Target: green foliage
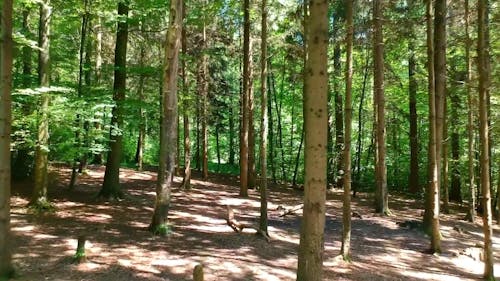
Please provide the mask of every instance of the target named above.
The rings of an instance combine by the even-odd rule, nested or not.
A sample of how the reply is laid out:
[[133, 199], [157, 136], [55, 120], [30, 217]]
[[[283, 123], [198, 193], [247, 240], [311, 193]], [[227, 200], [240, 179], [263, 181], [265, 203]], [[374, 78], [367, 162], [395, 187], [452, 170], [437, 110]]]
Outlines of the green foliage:
[[163, 236], [169, 236], [171, 233], [172, 235], [172, 228], [170, 224], [165, 223], [157, 226], [152, 231], [154, 235]]

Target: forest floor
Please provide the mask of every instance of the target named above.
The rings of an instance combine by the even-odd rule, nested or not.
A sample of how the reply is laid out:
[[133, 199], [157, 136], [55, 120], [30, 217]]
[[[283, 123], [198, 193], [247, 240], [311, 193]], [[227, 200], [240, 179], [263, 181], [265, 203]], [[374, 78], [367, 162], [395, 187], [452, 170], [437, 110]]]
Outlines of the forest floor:
[[[173, 189], [170, 217], [173, 232], [166, 237], [154, 236], [147, 230], [153, 210], [156, 174], [152, 172], [139, 172], [128, 169], [121, 169], [121, 181], [126, 197], [121, 201], [108, 202], [96, 199], [104, 174], [104, 167], [91, 167], [87, 174], [80, 177], [76, 188], [71, 192], [67, 188], [71, 170], [64, 167], [52, 168], [49, 194], [56, 211], [42, 215], [33, 213], [26, 207], [31, 188], [29, 183], [15, 183], [11, 203], [14, 261], [18, 271], [18, 280], [87, 280], [91, 281], [146, 280], [191, 280], [194, 266], [201, 262], [205, 269], [205, 280], [295, 280], [299, 238], [300, 210], [295, 214], [280, 216], [282, 207], [290, 208], [301, 204], [303, 191], [271, 187], [269, 199], [269, 222], [270, 242], [255, 234], [253, 229], [245, 229], [242, 234], [234, 232], [226, 223], [227, 205], [233, 206], [237, 220], [249, 223], [257, 223], [259, 214], [259, 198], [257, 190], [251, 190], [249, 199], [238, 197], [237, 178], [213, 175], [203, 182], [198, 176], [193, 179], [193, 188], [188, 191]], [[342, 213], [341, 190], [336, 190], [328, 194], [325, 236], [324, 280], [480, 280], [484, 264], [478, 260], [476, 247], [482, 245], [482, 231], [480, 217], [474, 224], [463, 221], [463, 207], [452, 204], [452, 213], [441, 215], [442, 242], [443, 254], [431, 255], [425, 253], [429, 246], [429, 238], [410, 223], [404, 228], [404, 221], [420, 221], [422, 213], [421, 203], [403, 196], [390, 195], [391, 217], [381, 217], [372, 212], [370, 195], [362, 192], [353, 201], [353, 210], [363, 218], [352, 217], [352, 263], [344, 263], [339, 257]], [[79, 235], [87, 236], [87, 263], [72, 264]], [[500, 261], [500, 229], [495, 225], [493, 242], [496, 261]], [[496, 274], [500, 273], [500, 263], [495, 266]], [[182, 178], [176, 177], [175, 181], [178, 185]]]

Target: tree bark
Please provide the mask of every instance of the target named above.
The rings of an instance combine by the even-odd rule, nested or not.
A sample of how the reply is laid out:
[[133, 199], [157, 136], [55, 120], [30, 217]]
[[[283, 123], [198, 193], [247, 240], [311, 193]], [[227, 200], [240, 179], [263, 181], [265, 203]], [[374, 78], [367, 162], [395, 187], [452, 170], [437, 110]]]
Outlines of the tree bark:
[[[340, 42], [337, 42], [334, 49], [334, 85], [333, 85], [335, 105], [335, 153], [334, 151], [335, 159], [335, 167], [334, 171], [335, 177], [334, 183], [335, 187], [339, 188], [343, 188], [343, 179], [344, 169], [343, 164], [344, 136], [344, 117], [343, 106], [342, 101], [343, 103], [342, 95], [340, 89], [339, 81], [341, 78], [341, 49]], [[339, 19], [335, 19], [336, 23], [336, 29], [340, 28]], [[334, 33], [338, 33], [335, 30]]]
[[472, 41], [470, 37], [469, 29], [470, 17], [469, 0], [465, 0], [465, 33], [466, 37], [465, 48], [466, 72], [466, 88], [467, 96], [468, 118], [467, 130], [468, 132], [468, 146], [467, 150], [468, 160], [468, 182], [470, 194], [468, 208], [467, 221], [473, 222], [476, 215], [476, 191], [475, 180], [474, 149], [475, 145], [474, 126], [474, 113], [475, 109], [473, 105], [473, 98], [471, 89], [472, 85], [471, 75], [472, 67], [472, 62], [470, 54], [470, 50], [472, 45]]
[[[188, 74], [186, 70], [187, 41], [187, 29], [185, 25], [183, 25], [182, 28], [181, 40], [183, 57], [182, 55], [182, 92], [184, 96], [183, 99], [183, 119], [184, 147], [184, 168], [185, 166], [183, 181], [181, 185], [183, 189], [190, 189], [191, 185], [191, 153], [190, 130], [190, 125], [189, 114], [190, 106], [189, 97]], [[187, 2], [183, 1], [183, 5], [182, 14], [183, 20], [186, 16], [186, 3]]]
[[260, 136], [260, 170], [261, 174], [260, 185], [260, 211], [259, 230], [263, 233], [268, 234], [267, 198], [267, 151], [268, 129], [267, 94], [267, 38], [267, 0], [262, 0], [261, 7], [261, 86], [261, 101], [260, 105], [261, 109]]
[[250, 0], [244, 0], [244, 7], [243, 5], [244, 12], [243, 59], [243, 92], [241, 97], [242, 101], [242, 113], [240, 139], [240, 196], [247, 197], [248, 195], [248, 175], [249, 165], [248, 161], [249, 155], [249, 108], [250, 68]]
[[164, 74], [163, 78], [164, 84], [162, 98], [160, 148], [158, 178], [156, 188], [156, 196], [154, 212], [150, 226], [150, 230], [156, 233], [162, 234], [162, 229], [164, 229], [168, 221], [168, 214], [170, 206], [171, 188], [173, 184], [173, 175], [175, 171], [175, 157], [177, 150], [177, 109], [178, 105], [177, 94], [178, 65], [179, 61], [179, 51], [181, 44], [181, 31], [183, 18], [182, 16], [183, 0], [171, 0], [170, 4], [169, 25], [166, 37]]
[[122, 140], [123, 136], [121, 131], [123, 128], [123, 102], [125, 101], [126, 85], [126, 60], [128, 36], [128, 13], [129, 11], [128, 2], [118, 2], [118, 15], [123, 18], [118, 23], [116, 44], [115, 47], [115, 65], [113, 93], [113, 99], [116, 104], [112, 111], [112, 115], [110, 133], [109, 151], [107, 157], [105, 174], [103, 184], [99, 196], [106, 198], [121, 198], [123, 195], [120, 185], [119, 176], [123, 145]]
[[305, 70], [305, 80], [306, 86], [304, 96], [304, 117], [305, 139], [305, 183], [303, 216], [300, 229], [300, 240], [298, 260], [297, 280], [317, 281], [322, 280], [322, 268], [324, 244], [325, 209], [325, 199], [327, 180], [326, 170], [327, 166], [327, 155], [326, 157], [328, 126], [327, 96], [328, 88], [327, 58], [328, 40], [328, 1], [316, 0], [309, 1], [310, 15], [306, 15], [307, 29], [306, 35], [307, 49], [307, 60]]
[[[47, 205], [48, 201], [47, 196], [47, 190], [48, 182], [47, 178], [48, 166], [49, 136], [49, 118], [48, 114], [50, 98], [48, 91], [45, 91], [41, 96], [40, 114], [38, 122], [38, 136], [35, 154], [34, 181], [34, 189], [30, 204], [42, 208]], [[41, 48], [39, 52], [38, 66], [39, 82], [40, 87], [46, 88], [50, 87], [49, 67], [50, 59], [50, 23], [51, 13], [50, 0], [46, 0], [40, 3], [39, 39], [39, 47]]]
[[202, 55], [201, 62], [201, 87], [200, 91], [201, 97], [201, 107], [202, 138], [202, 175], [204, 180], [208, 179], [208, 115], [208, 86], [209, 88], [208, 79], [208, 55], [206, 52], [207, 46], [206, 26], [204, 22], [203, 27]]
[[443, 138], [442, 143], [442, 167], [441, 171], [442, 185], [442, 190], [443, 192], [441, 198], [443, 202], [443, 212], [447, 214], [449, 211], [449, 156], [448, 158], [449, 152], [449, 146], [448, 123], [448, 102], [445, 98], [443, 108], [444, 112], [443, 113], [443, 130], [442, 134]]
[[12, 53], [13, 49], [12, 26], [13, 0], [5, 0], [0, 3], [1, 18], [0, 21], [0, 33], [1, 31], [0, 50], [0, 279], [8, 279], [13, 273], [11, 246], [10, 219], [10, 203], [11, 181], [11, 157], [10, 147], [11, 137], [11, 101], [12, 79]]
[[253, 78], [253, 41], [250, 34], [249, 52], [249, 56], [248, 75], [248, 89], [247, 87], [248, 95], [248, 152], [248, 188], [254, 188], [256, 184], [256, 176], [255, 143], [256, 143], [255, 138], [254, 111], [254, 101]]
[[[139, 129], [137, 143], [136, 153], [135, 160], [139, 171], [143, 171], [143, 159], [145, 142], [146, 132], [145, 112], [142, 105], [144, 101], [144, 92], [145, 76], [142, 72], [139, 77], [138, 92], [138, 98], [140, 103], [139, 108]], [[145, 46], [141, 46], [140, 53], [140, 67], [144, 66], [145, 51]]]
[[490, 66], [489, 43], [488, 41], [489, 37], [488, 14], [488, 0], [478, 0], [478, 43], [477, 47], [479, 80], [479, 124], [480, 146], [480, 174], [482, 194], [483, 206], [484, 257], [484, 266], [485, 264], [484, 276], [485, 280], [495, 280], [494, 273], [494, 263], [492, 239], [492, 217], [490, 181], [489, 126], [488, 122], [489, 118], [488, 113], [488, 95], [490, 88]]
[[344, 164], [343, 164], [345, 172], [343, 177], [344, 183], [343, 209], [341, 254], [344, 260], [349, 261], [350, 259], [351, 222], [351, 199], [350, 195], [351, 187], [351, 145], [352, 123], [352, 90], [353, 68], [353, 38], [354, 34], [353, 9], [354, 1], [346, 1], [346, 71], [345, 75], [346, 79], [345, 106], [345, 118], [344, 145], [343, 156]]
[[385, 215], [389, 215], [388, 198], [387, 183], [386, 150], [385, 107], [384, 82], [384, 48], [382, 24], [383, 20], [383, 0], [373, 0], [374, 34], [373, 42], [374, 60], [374, 90], [376, 105], [376, 133], [375, 144], [377, 153], [375, 162], [376, 172], [376, 181], [375, 208], [376, 212]]
[[[419, 183], [419, 152], [418, 129], [417, 100], [418, 83], [415, 75], [417, 62], [415, 56], [416, 51], [415, 48], [415, 32], [413, 27], [416, 22], [412, 21], [410, 23], [410, 31], [408, 44], [409, 54], [409, 64], [408, 68], [409, 72], [409, 108], [410, 118], [409, 116], [410, 130], [409, 136], [410, 142], [410, 164], [409, 187], [410, 192], [415, 194], [421, 191]], [[409, 1], [410, 4], [409, 9], [410, 13], [413, 11], [414, 1]]]

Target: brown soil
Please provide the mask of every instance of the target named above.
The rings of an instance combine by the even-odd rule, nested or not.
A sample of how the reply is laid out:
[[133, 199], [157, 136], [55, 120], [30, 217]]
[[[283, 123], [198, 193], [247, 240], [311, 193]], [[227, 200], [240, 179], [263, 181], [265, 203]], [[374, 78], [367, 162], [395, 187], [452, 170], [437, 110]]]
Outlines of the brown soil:
[[[107, 202], [96, 199], [104, 173], [103, 167], [92, 167], [86, 175], [80, 177], [77, 187], [72, 192], [67, 189], [70, 170], [59, 166], [52, 174], [50, 197], [56, 208], [54, 212], [41, 215], [32, 214], [26, 207], [32, 185], [25, 183], [14, 183], [12, 202], [12, 222], [14, 261], [19, 273], [17, 280], [107, 280], [192, 280], [193, 268], [199, 263], [204, 264], [205, 280], [295, 280], [299, 237], [300, 212], [281, 217], [279, 207], [290, 208], [301, 203], [302, 191], [271, 188], [269, 207], [269, 231], [272, 239], [269, 243], [250, 228], [236, 234], [226, 223], [226, 205], [231, 205], [238, 220], [248, 223], [257, 223], [259, 214], [258, 191], [252, 190], [249, 198], [238, 198], [237, 179], [213, 175], [208, 181], [193, 179], [193, 189], [185, 192], [174, 188], [170, 216], [173, 232], [167, 237], [154, 236], [146, 230], [152, 214], [155, 194], [155, 173], [121, 169], [122, 186], [127, 196], [121, 201]], [[453, 205], [452, 214], [442, 216], [443, 254], [438, 256], [425, 254], [430, 240], [417, 229], [402, 227], [397, 224], [408, 220], [421, 220], [421, 203], [401, 196], [390, 196], [391, 217], [381, 217], [372, 213], [370, 195], [363, 193], [353, 200], [353, 210], [363, 216], [352, 220], [352, 263], [346, 263], [338, 258], [341, 230], [341, 191], [334, 191], [328, 195], [327, 219], [325, 233], [324, 280], [479, 280], [484, 264], [460, 252], [482, 244], [481, 220], [477, 218], [476, 225], [463, 221], [463, 207]], [[80, 264], [72, 263], [79, 235], [87, 236], [87, 262]], [[500, 259], [500, 244], [499, 229], [495, 225], [494, 244], [496, 260]], [[496, 264], [496, 272], [500, 274], [500, 265]], [[182, 178], [176, 178], [177, 185]]]

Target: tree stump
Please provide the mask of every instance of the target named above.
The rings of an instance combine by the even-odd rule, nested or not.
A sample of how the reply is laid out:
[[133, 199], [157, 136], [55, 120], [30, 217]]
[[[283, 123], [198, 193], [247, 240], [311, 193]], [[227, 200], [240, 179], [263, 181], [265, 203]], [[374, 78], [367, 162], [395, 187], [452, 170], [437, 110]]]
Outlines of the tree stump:
[[87, 259], [85, 251], [85, 247], [86, 237], [83, 235], [79, 236], [78, 237], [78, 242], [76, 252], [74, 258], [74, 262], [77, 263], [83, 263], [87, 261]]
[[193, 280], [196, 281], [204, 281], [203, 265], [201, 264], [197, 264], [194, 268], [193, 276]]

